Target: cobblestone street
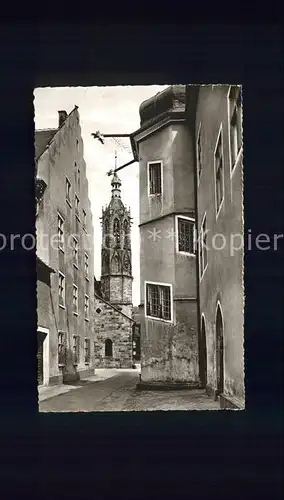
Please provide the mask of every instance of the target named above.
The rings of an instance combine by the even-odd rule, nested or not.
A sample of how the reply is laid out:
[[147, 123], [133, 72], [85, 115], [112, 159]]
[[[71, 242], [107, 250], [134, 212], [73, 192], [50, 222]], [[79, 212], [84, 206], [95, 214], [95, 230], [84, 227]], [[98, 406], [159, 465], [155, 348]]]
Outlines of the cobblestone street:
[[67, 392], [42, 400], [39, 404], [39, 411], [42, 412], [93, 412], [128, 411], [179, 410], [219, 410], [219, 403], [208, 397], [203, 390], [194, 390], [188, 391], [184, 390], [170, 391], [136, 391], [136, 385], [139, 380], [139, 372], [135, 370], [113, 370], [113, 375], [103, 378], [98, 375], [98, 380], [83, 380], [79, 381]]

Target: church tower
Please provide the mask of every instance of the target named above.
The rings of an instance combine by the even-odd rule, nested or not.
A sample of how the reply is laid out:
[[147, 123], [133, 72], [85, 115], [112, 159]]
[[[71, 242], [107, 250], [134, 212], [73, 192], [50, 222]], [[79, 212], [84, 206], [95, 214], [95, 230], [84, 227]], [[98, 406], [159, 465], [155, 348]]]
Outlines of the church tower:
[[[115, 306], [120, 308], [127, 316], [132, 317], [132, 280], [131, 240], [130, 238], [132, 219], [131, 220], [130, 210], [125, 207], [121, 199], [121, 182], [115, 171], [111, 183], [111, 199], [109, 205], [102, 210], [102, 261], [101, 280], [102, 292], [105, 299]], [[115, 169], [117, 158], [115, 155]]]

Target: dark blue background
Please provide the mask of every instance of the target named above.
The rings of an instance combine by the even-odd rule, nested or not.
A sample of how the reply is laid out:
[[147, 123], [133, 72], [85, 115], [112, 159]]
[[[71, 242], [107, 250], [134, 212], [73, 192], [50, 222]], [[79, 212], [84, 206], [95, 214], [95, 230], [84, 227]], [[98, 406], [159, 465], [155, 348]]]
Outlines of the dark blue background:
[[[132, 497], [143, 498], [178, 497], [177, 491], [183, 488], [185, 498], [203, 498], [207, 490], [213, 498], [281, 498], [283, 458], [283, 429], [281, 419], [283, 415], [283, 240], [279, 240], [279, 252], [251, 250], [245, 256], [245, 332], [247, 409], [242, 412], [171, 412], [131, 414], [38, 414], [36, 376], [36, 274], [35, 253], [25, 251], [18, 246], [15, 251], [0, 250], [0, 322], [1, 342], [0, 413], [1, 485], [21, 494], [34, 491], [37, 498], [56, 498], [57, 494], [80, 499], [86, 495], [101, 499], [113, 488], [116, 498]], [[251, 229], [253, 237], [260, 233], [283, 233], [283, 59], [280, 26], [275, 24], [142, 26], [136, 25], [96, 26], [63, 24], [59, 25], [30, 24], [19, 21], [17, 25], [2, 24], [0, 36], [1, 84], [0, 231], [3, 235], [33, 233], [35, 216], [34, 185], [34, 155], [33, 88], [39, 86], [80, 86], [128, 84], [221, 83], [243, 85], [244, 120], [245, 223], [246, 232]], [[56, 3], [45, 7], [53, 10], [56, 18]]]

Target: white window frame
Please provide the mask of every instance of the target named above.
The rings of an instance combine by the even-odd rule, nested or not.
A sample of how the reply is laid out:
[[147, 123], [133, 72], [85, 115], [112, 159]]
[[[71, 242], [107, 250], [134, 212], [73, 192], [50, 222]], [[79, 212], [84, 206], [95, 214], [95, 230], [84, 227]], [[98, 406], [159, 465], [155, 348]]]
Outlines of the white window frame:
[[[91, 360], [91, 341], [89, 337], [85, 337], [84, 340], [84, 363], [86, 364], [90, 364]], [[88, 346], [88, 356], [86, 361], [86, 350], [87, 352], [86, 346]], [[88, 341], [88, 343], [85, 342]]]
[[[79, 212], [80, 200], [78, 195], [76, 193], [75, 195], [75, 213], [78, 219], [79, 219]], [[78, 199], [78, 204], [77, 202]]]
[[[84, 257], [84, 268], [85, 280], [86, 278], [89, 282], [89, 256], [87, 252], [85, 252]], [[87, 273], [86, 271], [87, 268]]]
[[60, 304], [60, 301], [59, 303], [59, 307], [62, 307], [60, 308], [65, 309], [66, 305], [66, 290], [65, 275], [60, 271], [58, 271], [58, 301], [60, 297], [59, 291], [60, 279], [61, 276], [63, 279], [63, 304]]
[[64, 237], [64, 222], [65, 222], [63, 217], [58, 211], [57, 213], [57, 226], [58, 238], [59, 236], [59, 219], [61, 220], [62, 224], [62, 240], [58, 241], [58, 247], [63, 253], [64, 251], [65, 246]]
[[[148, 197], [151, 198], [161, 196], [163, 195], [163, 161], [161, 160], [155, 160], [151, 161], [148, 161], [147, 164], [147, 187]], [[161, 193], [158, 193], [150, 194], [150, 166], [158, 163], [161, 165]]]
[[[70, 180], [66, 175], [65, 182], [65, 188], [66, 202], [70, 205], [68, 206], [72, 207], [71, 199], [72, 189], [72, 185]], [[69, 187], [69, 195], [68, 197], [67, 190], [67, 183]]]
[[[214, 181], [215, 203], [215, 211], [216, 221], [224, 205], [225, 195], [225, 184], [224, 180], [225, 176], [224, 152], [223, 131], [223, 127], [221, 122], [219, 129], [215, 146], [214, 151]], [[221, 143], [222, 165], [223, 173], [222, 177], [223, 197], [221, 202], [219, 208], [217, 208], [217, 196], [216, 183], [217, 179], [216, 174], [216, 152], [218, 147], [219, 141], [220, 137], [221, 139]]]
[[[206, 225], [207, 227], [207, 212], [205, 212], [201, 223], [199, 235], [198, 257], [199, 261], [199, 281], [201, 282], [207, 269], [208, 265], [208, 251], [206, 248], [207, 256], [207, 260], [206, 265], [203, 269], [203, 256], [204, 254], [202, 249], [203, 247], [203, 231], [204, 221], [206, 221]], [[201, 270], [201, 260], [202, 262], [202, 273]], [[206, 227], [205, 228], [206, 231]]]
[[[230, 96], [232, 89], [233, 85], [230, 85], [229, 88], [227, 95], [227, 105], [228, 127], [229, 147], [229, 151], [230, 173], [230, 177], [231, 179], [235, 171], [236, 167], [239, 163], [239, 160], [242, 154], [243, 148], [243, 144], [241, 144], [241, 146], [237, 154], [236, 159], [234, 165], [232, 165], [232, 161], [231, 140], [231, 100]], [[240, 87], [239, 92], [240, 90], [240, 94], [242, 90], [242, 86], [237, 86]], [[242, 116], [242, 107], [241, 105], [241, 118]], [[243, 133], [242, 127], [241, 125], [241, 129]]]
[[[201, 138], [202, 127], [200, 121], [197, 134], [196, 145], [196, 150], [197, 168], [197, 185], [199, 186], [201, 175], [202, 177], [203, 166], [203, 162], [201, 161], [200, 175], [199, 172], [199, 159], [198, 148], [198, 144]], [[202, 158], [202, 147], [201, 149], [201, 160]]]
[[[173, 312], [173, 285], [169, 283], [158, 282], [154, 282], [146, 280], [144, 282], [144, 300], [145, 306], [144, 310], [145, 314], [145, 318], [158, 321], [172, 324], [174, 323]], [[152, 316], [148, 315], [147, 314], [147, 287], [148, 283], [150, 285], [156, 285], [160, 286], [169, 287], [170, 289], [170, 299], [171, 315], [171, 319], [169, 320]]]
[[[194, 252], [195, 245], [196, 239], [196, 232], [195, 219], [187, 216], [181, 215], [176, 215], [175, 218], [176, 232], [175, 230], [176, 240], [176, 249], [177, 253], [184, 255], [196, 257], [196, 252]], [[182, 251], [179, 250], [179, 230], [178, 219], [183, 219], [189, 221], [193, 223], [193, 251], [194, 253]]]
[[[73, 335], [73, 341], [72, 350], [74, 358], [73, 359], [73, 365], [77, 365], [80, 364], [80, 336], [76, 334], [77, 335]], [[78, 359], [76, 361], [74, 354], [77, 354]], [[76, 342], [75, 344], [75, 340], [76, 338]]]
[[[74, 284], [73, 283], [72, 299], [73, 314], [77, 316], [78, 316], [78, 286]], [[77, 292], [76, 297], [76, 310], [74, 310], [74, 305], [75, 307], [74, 300], [74, 292], [75, 288]]]
[[[86, 321], [89, 321], [90, 317], [90, 302], [89, 295], [85, 294], [84, 299], [84, 316]], [[86, 304], [88, 304], [88, 309], [87, 307], [88, 313], [88, 315], [86, 315]], [[87, 298], [87, 302], [86, 300]]]
[[[79, 247], [78, 240], [73, 234], [72, 236], [72, 240], [73, 246], [72, 250], [73, 258], [73, 266], [77, 268], [78, 270], [79, 258]], [[75, 260], [75, 255], [77, 255], [77, 260]], [[76, 244], [76, 245], [74, 244], [75, 242]], [[77, 249], [77, 253], [76, 251]]]
[[83, 228], [86, 229], [87, 225], [87, 214], [85, 210], [85, 209], [82, 210], [83, 214]]
[[[66, 332], [62, 330], [58, 330], [58, 366], [61, 367], [66, 366], [66, 360], [65, 358], [65, 363], [60, 363], [59, 360], [59, 345], [63, 345], [64, 349], [64, 354], [66, 357]], [[63, 335], [63, 342], [61, 343], [59, 343], [59, 336], [60, 336]]]
[[48, 385], [49, 381], [50, 367], [49, 359], [50, 353], [50, 332], [48, 328], [40, 326], [37, 327], [37, 332], [41, 332], [46, 334], [46, 336], [44, 340], [43, 341], [43, 385]]

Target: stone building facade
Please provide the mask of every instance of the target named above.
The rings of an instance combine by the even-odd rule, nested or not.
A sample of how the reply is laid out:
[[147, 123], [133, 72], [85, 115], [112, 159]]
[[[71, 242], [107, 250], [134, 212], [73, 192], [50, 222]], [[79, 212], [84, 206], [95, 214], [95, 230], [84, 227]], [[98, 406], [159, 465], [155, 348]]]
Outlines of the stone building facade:
[[114, 173], [111, 183], [112, 190], [110, 203], [102, 211], [101, 226], [102, 224], [101, 280], [98, 284], [95, 280], [95, 310], [96, 366], [101, 367], [126, 368], [132, 367], [132, 326], [134, 322], [132, 318], [132, 280], [131, 233], [131, 219], [130, 210], [125, 207], [121, 199], [121, 182], [116, 173]]
[[185, 86], [176, 85], [171, 87], [142, 103], [140, 107], [140, 129], [132, 134], [132, 140], [135, 156], [140, 158], [139, 166], [140, 176], [140, 255], [141, 301], [140, 307], [141, 321], [141, 387], [172, 386], [198, 387], [200, 383], [198, 356], [197, 291], [196, 282], [196, 255], [193, 246], [193, 238], [195, 222], [194, 157], [194, 142], [188, 131], [186, 117], [186, 101]]
[[126, 315], [119, 309], [104, 299], [95, 292], [95, 317], [94, 321], [95, 335], [95, 344], [94, 348], [96, 353], [95, 362], [96, 367], [101, 368], [132, 368], [133, 364], [132, 353], [132, 326], [134, 322], [131, 318]]
[[46, 185], [44, 193], [37, 205], [36, 231], [37, 239], [37, 256], [55, 271], [50, 276], [50, 303], [44, 300], [41, 291], [41, 284], [38, 288], [38, 325], [44, 321], [49, 324], [48, 342], [45, 351], [48, 358], [48, 374], [44, 378], [46, 384], [51, 384], [71, 381], [83, 376], [93, 374], [95, 365], [93, 320], [94, 308], [94, 289], [93, 285], [94, 267], [92, 214], [88, 194], [88, 183], [84, 158], [78, 109], [75, 107], [69, 115], [64, 111], [59, 111], [59, 121], [57, 129], [37, 130], [35, 134], [36, 172], [37, 181]]
[[[141, 330], [141, 386], [174, 385], [181, 382], [188, 386], [206, 387], [209, 393], [220, 399], [221, 406], [244, 408], [243, 259], [243, 248], [240, 243], [243, 233], [242, 132], [240, 87], [234, 86], [193, 86], [173, 85], [140, 105], [141, 128], [131, 135], [134, 157], [139, 158], [140, 174], [141, 294], [140, 314]], [[234, 243], [239, 249], [232, 249], [230, 243], [233, 235], [238, 235]]]
[[[196, 153], [197, 230], [199, 236], [198, 283], [199, 292], [200, 350], [200, 360], [204, 370], [204, 380], [209, 393], [220, 398], [221, 406], [243, 408], [245, 404], [244, 371], [244, 324], [243, 257], [243, 246], [240, 239], [244, 233], [243, 222], [242, 108], [241, 97], [241, 87], [225, 85], [199, 86], [195, 105], [194, 122], [191, 121], [192, 131], [195, 137]], [[188, 103], [192, 95], [192, 88], [188, 87]], [[202, 249], [202, 240], [206, 240], [207, 251]]]

